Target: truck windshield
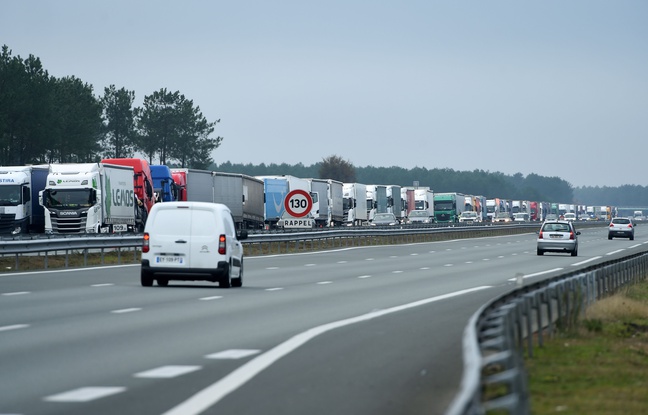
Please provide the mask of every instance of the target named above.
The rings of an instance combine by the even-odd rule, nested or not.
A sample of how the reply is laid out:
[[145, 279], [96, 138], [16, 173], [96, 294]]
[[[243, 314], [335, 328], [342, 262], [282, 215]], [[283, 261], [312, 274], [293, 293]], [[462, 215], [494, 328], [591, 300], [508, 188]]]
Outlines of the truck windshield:
[[4, 185], [0, 187], [0, 206], [16, 206], [21, 204], [21, 185]]
[[450, 210], [454, 210], [455, 209], [455, 205], [453, 201], [436, 201], [435, 199], [435, 210], [440, 211]]
[[426, 201], [422, 200], [416, 200], [415, 203], [415, 210], [425, 210], [428, 208], [427, 203]]
[[90, 207], [92, 206], [92, 193], [91, 189], [63, 189], [59, 190], [53, 189], [49, 189], [43, 193], [45, 207], [50, 208], [67, 208]]

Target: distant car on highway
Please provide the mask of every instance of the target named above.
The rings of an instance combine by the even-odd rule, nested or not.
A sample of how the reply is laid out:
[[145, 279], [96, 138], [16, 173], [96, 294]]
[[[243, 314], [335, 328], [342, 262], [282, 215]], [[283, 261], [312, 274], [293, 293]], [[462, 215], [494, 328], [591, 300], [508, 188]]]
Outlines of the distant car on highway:
[[470, 223], [479, 222], [479, 217], [477, 213], [478, 212], [470, 211], [465, 211], [460, 214], [459, 218], [459, 222], [466, 222]]
[[564, 220], [571, 221], [575, 221], [577, 218], [575, 213], [571, 213], [571, 212], [569, 213], [565, 213], [564, 216]]
[[414, 223], [415, 224], [424, 224], [433, 223], [433, 218], [430, 214], [428, 210], [413, 210], [409, 212], [407, 220], [410, 224]]
[[552, 213], [545, 215], [545, 221], [554, 221], [558, 220], [558, 216], [555, 214], [550, 214]]
[[493, 222], [503, 222], [507, 223], [512, 221], [511, 217], [508, 212], [497, 212], [493, 218]]
[[393, 226], [399, 224], [399, 221], [393, 213], [375, 213], [374, 217], [370, 223], [370, 225], [375, 226]]
[[513, 219], [514, 222], [528, 222], [530, 221], [530, 217], [528, 213], [515, 213]]
[[608, 228], [608, 238], [610, 241], [614, 237], [623, 237], [631, 239], [629, 240], [634, 240], [635, 229], [634, 224], [632, 219], [628, 218], [620, 217], [612, 218]]
[[578, 236], [580, 232], [576, 231], [573, 222], [567, 221], [559, 221], [554, 220], [550, 221], [545, 221], [542, 225], [537, 237], [537, 255], [541, 256], [546, 252], [562, 252], [569, 253], [573, 256], [577, 256], [578, 252]]

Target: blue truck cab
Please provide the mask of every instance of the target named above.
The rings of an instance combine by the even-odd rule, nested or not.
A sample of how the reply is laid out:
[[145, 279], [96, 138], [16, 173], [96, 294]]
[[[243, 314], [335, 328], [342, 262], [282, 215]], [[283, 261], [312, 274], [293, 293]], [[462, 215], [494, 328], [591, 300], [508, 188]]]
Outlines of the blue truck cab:
[[157, 202], [162, 202], [177, 201], [177, 195], [175, 183], [170, 168], [165, 165], [150, 165], [151, 174], [152, 178], [154, 191], [157, 196]]

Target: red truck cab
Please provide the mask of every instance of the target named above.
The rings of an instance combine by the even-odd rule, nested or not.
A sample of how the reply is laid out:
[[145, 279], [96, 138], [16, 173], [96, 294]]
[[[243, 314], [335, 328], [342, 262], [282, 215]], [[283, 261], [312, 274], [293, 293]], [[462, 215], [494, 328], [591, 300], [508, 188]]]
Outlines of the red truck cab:
[[134, 168], [134, 191], [139, 200], [142, 204], [145, 210], [144, 216], [142, 222], [146, 223], [146, 217], [155, 202], [155, 197], [153, 189], [153, 183], [149, 164], [146, 160], [138, 158], [111, 158], [107, 159], [103, 159], [102, 163], [130, 166]]
[[171, 169], [172, 176], [176, 186], [177, 191], [176, 200], [179, 201], [187, 201], [187, 169]]

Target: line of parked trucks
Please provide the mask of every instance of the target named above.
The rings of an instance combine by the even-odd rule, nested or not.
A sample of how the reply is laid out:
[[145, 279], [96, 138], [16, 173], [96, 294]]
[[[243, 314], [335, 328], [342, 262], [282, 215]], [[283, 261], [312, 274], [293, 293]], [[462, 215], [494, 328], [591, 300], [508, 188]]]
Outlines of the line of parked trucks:
[[488, 198], [455, 192], [435, 193], [430, 187], [345, 183], [331, 179], [303, 178], [288, 175], [258, 176], [154, 165], [141, 158], [110, 158], [97, 163], [79, 163], [0, 167], [0, 233], [13, 235], [27, 232], [69, 234], [142, 231], [153, 204], [171, 201], [195, 201], [223, 203], [231, 209], [237, 227], [241, 229], [279, 229], [287, 218], [284, 200], [291, 191], [300, 190], [309, 193], [313, 206], [306, 216], [315, 227], [369, 225], [376, 213], [392, 213], [398, 222], [452, 223], [463, 222], [493, 222], [517, 220], [539, 221], [554, 213], [558, 218], [570, 212], [581, 218], [609, 220], [615, 213], [612, 206], [590, 206]]

